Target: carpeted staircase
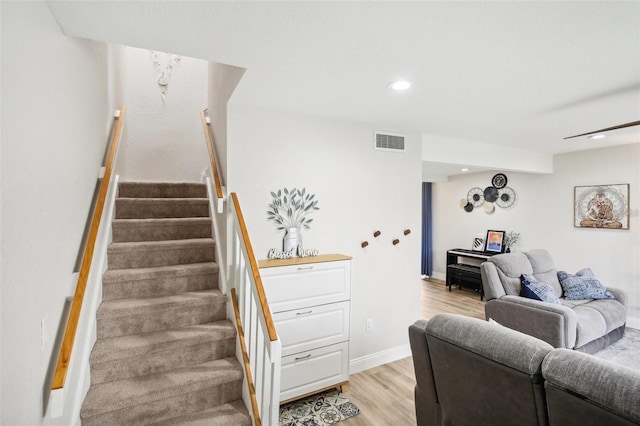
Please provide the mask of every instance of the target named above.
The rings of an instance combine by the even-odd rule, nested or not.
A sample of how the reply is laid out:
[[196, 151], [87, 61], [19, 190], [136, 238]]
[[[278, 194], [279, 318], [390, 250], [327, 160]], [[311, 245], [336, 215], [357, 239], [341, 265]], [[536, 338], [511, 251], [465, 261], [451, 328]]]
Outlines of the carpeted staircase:
[[188, 183], [120, 183], [112, 229], [113, 242], [108, 249], [108, 268], [103, 278], [103, 300], [97, 312], [97, 341], [90, 356], [91, 385], [81, 410], [82, 425], [251, 425], [250, 418], [241, 400], [243, 372], [235, 357], [236, 333], [232, 323], [226, 319], [226, 298], [217, 288], [218, 274], [205, 185]]

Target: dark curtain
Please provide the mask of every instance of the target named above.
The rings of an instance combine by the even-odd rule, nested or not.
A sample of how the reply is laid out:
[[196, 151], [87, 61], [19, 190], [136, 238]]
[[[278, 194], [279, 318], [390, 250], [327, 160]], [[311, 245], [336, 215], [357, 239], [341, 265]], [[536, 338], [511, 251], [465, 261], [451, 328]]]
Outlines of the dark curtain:
[[433, 250], [432, 217], [432, 184], [429, 182], [423, 182], [422, 187], [422, 254], [421, 273], [422, 275], [431, 276], [433, 267]]

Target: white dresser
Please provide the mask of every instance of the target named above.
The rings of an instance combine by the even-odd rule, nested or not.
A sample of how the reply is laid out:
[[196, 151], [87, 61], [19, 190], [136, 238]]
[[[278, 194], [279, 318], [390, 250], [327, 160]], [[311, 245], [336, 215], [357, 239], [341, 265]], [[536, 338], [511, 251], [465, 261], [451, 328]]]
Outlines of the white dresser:
[[350, 257], [338, 254], [279, 260], [264, 260], [259, 262], [260, 273], [277, 332], [282, 344], [281, 383], [280, 402], [284, 403], [322, 390], [344, 384], [348, 381], [351, 278]]

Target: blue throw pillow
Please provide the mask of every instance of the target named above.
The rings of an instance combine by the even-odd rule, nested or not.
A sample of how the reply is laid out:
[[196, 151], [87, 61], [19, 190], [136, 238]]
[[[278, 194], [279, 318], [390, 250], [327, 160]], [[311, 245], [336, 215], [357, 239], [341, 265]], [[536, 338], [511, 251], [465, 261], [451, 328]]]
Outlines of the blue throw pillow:
[[592, 272], [590, 268], [585, 268], [574, 274], [570, 274], [564, 271], [558, 271], [558, 277], [561, 285], [564, 291], [565, 297], [568, 300], [599, 299], [613, 299], [614, 297], [599, 281]]
[[520, 296], [536, 300], [559, 304], [561, 303], [559, 299], [556, 295], [552, 287], [547, 284], [537, 281], [532, 275], [524, 274], [520, 277], [521, 283], [521, 287]]

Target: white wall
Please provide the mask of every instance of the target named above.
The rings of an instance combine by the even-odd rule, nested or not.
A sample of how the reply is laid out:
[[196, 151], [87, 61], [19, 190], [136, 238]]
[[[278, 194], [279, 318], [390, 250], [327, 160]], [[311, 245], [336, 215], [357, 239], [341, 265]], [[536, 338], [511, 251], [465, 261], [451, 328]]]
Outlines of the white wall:
[[208, 114], [210, 118], [212, 134], [221, 175], [224, 182], [226, 182], [227, 172], [227, 104], [244, 73], [246, 69], [228, 65], [210, 62], [208, 68]]
[[[127, 108], [127, 134], [122, 148], [120, 165], [118, 171], [123, 181], [200, 181], [201, 174], [208, 164], [208, 156], [200, 116], [201, 111], [207, 107], [207, 81], [208, 65], [206, 61], [183, 56], [173, 67], [164, 103], [158, 84], [158, 68], [154, 66], [152, 55], [149, 50], [126, 47], [120, 59], [123, 97]], [[161, 64], [166, 64], [164, 53], [160, 53]]]
[[459, 139], [427, 134], [422, 134], [422, 161], [434, 162], [446, 164], [462, 164], [473, 167], [478, 166], [485, 170], [491, 168], [498, 167], [504, 170], [510, 170], [535, 173], [549, 173], [553, 171], [553, 154], [519, 149], [480, 142]]
[[[489, 186], [493, 172], [452, 177], [447, 183], [435, 183], [433, 193], [434, 253], [434, 269], [439, 276], [445, 275], [445, 251], [452, 248], [470, 248], [474, 233], [484, 233], [487, 229], [512, 230], [521, 233], [521, 240], [515, 248], [519, 251], [534, 248], [545, 248], [550, 251], [558, 268], [573, 272], [588, 265], [605, 285], [623, 288], [629, 293], [631, 308], [630, 316], [640, 319], [640, 223], [637, 212], [640, 205], [640, 143], [603, 149], [576, 152], [556, 155], [554, 159], [554, 174], [544, 175], [507, 173], [508, 185], [516, 191], [518, 197], [516, 205], [510, 209], [497, 208], [493, 215], [487, 215], [481, 208], [468, 213], [458, 206], [460, 199], [465, 198], [469, 189], [475, 186], [483, 188]], [[573, 210], [574, 186], [630, 183], [630, 208], [637, 211], [630, 218], [630, 230], [585, 229], [573, 227]]]
[[[53, 342], [59, 326], [65, 298], [71, 295], [75, 284], [71, 277], [107, 140], [107, 129], [112, 120], [112, 111], [108, 110], [107, 48], [104, 44], [69, 38], [62, 34], [44, 2], [1, 2], [2, 57], [2, 147], [1, 170], [2, 215], [1, 324], [2, 352], [1, 372], [2, 404], [0, 423], [10, 425], [36, 425], [48, 423], [43, 418], [43, 394], [48, 389], [54, 361]], [[44, 319], [44, 348], [41, 344], [41, 319]]]
[[[210, 119], [210, 126], [215, 153], [221, 181], [221, 185], [226, 186], [227, 178], [227, 145], [227, 104], [244, 73], [246, 69], [212, 62], [208, 67], [208, 115]], [[227, 203], [225, 203], [223, 214], [214, 213], [214, 232], [217, 236], [216, 241], [220, 244], [218, 262], [222, 268], [226, 268], [221, 275], [221, 280], [230, 276], [231, 265], [226, 260], [231, 257], [229, 253], [232, 248], [227, 246]], [[222, 289], [226, 288], [227, 283], [223, 283]]]
[[[420, 135], [407, 135], [407, 153], [373, 151], [373, 127], [365, 124], [339, 122], [230, 105], [228, 113], [228, 184], [230, 191], [237, 191], [257, 258], [265, 259], [269, 248], [282, 248], [283, 233], [267, 220], [266, 211], [271, 199], [270, 192], [283, 187], [304, 187], [320, 201], [310, 230], [302, 230], [304, 247], [317, 249], [322, 253], [341, 253], [353, 256], [352, 267], [351, 361], [363, 367], [369, 357], [384, 354], [400, 347], [407, 349], [407, 327], [420, 316], [420, 226], [421, 188]], [[365, 333], [365, 321], [368, 317], [374, 320], [374, 332]], [[383, 234], [376, 240], [371, 234], [379, 229]], [[361, 249], [361, 241], [369, 240], [367, 249]], [[399, 238], [400, 244], [392, 246], [393, 238]], [[403, 236], [404, 229], [411, 229], [411, 234]]]

